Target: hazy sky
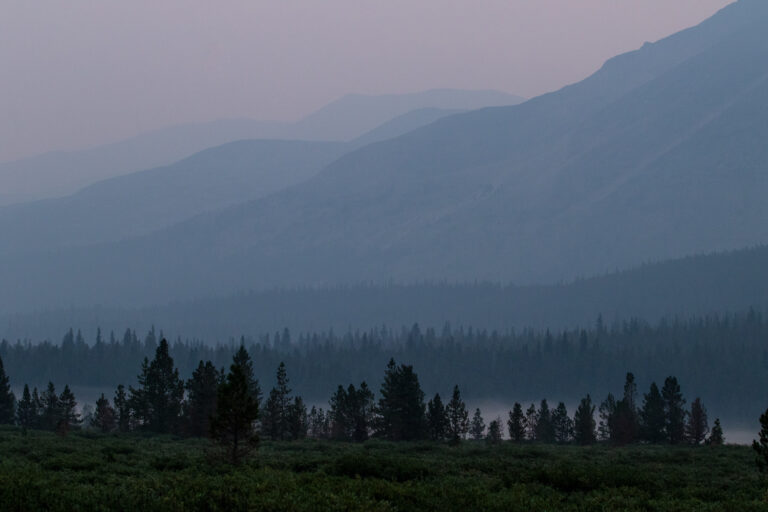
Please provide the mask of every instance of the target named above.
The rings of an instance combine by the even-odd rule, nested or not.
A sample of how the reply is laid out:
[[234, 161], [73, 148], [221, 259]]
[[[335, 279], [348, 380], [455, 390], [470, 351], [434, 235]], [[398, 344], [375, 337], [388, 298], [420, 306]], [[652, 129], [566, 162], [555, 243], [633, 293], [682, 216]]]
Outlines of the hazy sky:
[[444, 87], [498, 89], [530, 97], [581, 79], [599, 67], [605, 59], [699, 22], [732, 0], [273, 0], [125, 0], [2, 0], [0, 16], [0, 161], [56, 149], [75, 149], [111, 141], [172, 124], [232, 117], [295, 119], [346, 93], [392, 93]]

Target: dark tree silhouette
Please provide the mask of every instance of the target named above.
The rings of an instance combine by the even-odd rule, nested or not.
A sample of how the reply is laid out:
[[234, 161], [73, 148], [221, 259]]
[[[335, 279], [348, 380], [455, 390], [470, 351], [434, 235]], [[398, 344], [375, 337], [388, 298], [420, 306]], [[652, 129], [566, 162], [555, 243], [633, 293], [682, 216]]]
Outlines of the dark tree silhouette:
[[691, 408], [685, 428], [685, 435], [688, 442], [697, 445], [703, 443], [709, 433], [709, 429], [707, 413], [706, 409], [701, 402], [701, 399], [697, 397], [691, 404]]
[[515, 442], [522, 442], [525, 438], [525, 416], [523, 412], [521, 404], [515, 401], [513, 408], [510, 412], [509, 410], [507, 425], [510, 439]]
[[501, 420], [502, 419], [498, 418], [491, 421], [488, 427], [488, 433], [487, 431], [486, 441], [491, 444], [498, 444], [502, 442], [502, 431]]
[[133, 416], [141, 427], [147, 430], [158, 433], [170, 433], [178, 430], [180, 416], [184, 394], [184, 385], [169, 353], [169, 348], [167, 340], [163, 338], [157, 347], [154, 359], [150, 362], [145, 358], [142, 367], [142, 371], [138, 378], [139, 388], [129, 387], [130, 395], [129, 402]]
[[90, 425], [104, 433], [112, 432], [116, 427], [117, 423], [117, 419], [115, 411], [108, 400], [103, 393], [97, 401], [94, 413]]
[[426, 414], [429, 437], [435, 441], [439, 441], [443, 440], [447, 437], [448, 425], [448, 420], [445, 407], [438, 392], [427, 404], [427, 414]]
[[761, 427], [758, 440], [754, 440], [752, 445], [757, 454], [756, 462], [760, 470], [764, 472], [768, 470], [768, 409], [759, 417]]
[[454, 385], [452, 397], [446, 408], [446, 412], [448, 420], [448, 437], [450, 441], [456, 443], [465, 437], [469, 429], [469, 418], [465, 403], [462, 399], [458, 385]]
[[558, 406], [552, 414], [552, 424], [554, 435], [554, 441], [558, 443], [563, 444], [570, 442], [573, 435], [573, 423], [569, 416], [564, 402], [559, 402]]
[[18, 404], [16, 413], [18, 425], [22, 427], [22, 431], [26, 434], [27, 430], [34, 427], [36, 418], [37, 410], [30, 393], [29, 386], [25, 383], [23, 390], [22, 397]]
[[13, 424], [15, 421], [15, 397], [11, 390], [8, 376], [5, 371], [2, 359], [0, 357], [0, 424]]
[[644, 397], [643, 408], [641, 414], [643, 439], [653, 443], [658, 443], [664, 441], [666, 437], [665, 427], [666, 423], [665, 408], [665, 404], [657, 385], [654, 381], [650, 386], [649, 392]]
[[685, 441], [685, 428], [686, 412], [684, 408], [685, 400], [682, 395], [679, 383], [675, 377], [671, 376], [666, 379], [661, 393], [664, 401], [665, 419], [665, 425], [667, 440], [672, 444], [677, 444]]
[[[263, 422], [262, 420], [263, 431], [269, 438], [276, 440], [285, 440], [290, 438], [290, 420], [291, 390], [288, 386], [289, 381], [285, 364], [282, 361], [278, 366], [276, 378], [276, 386], [271, 389], [270, 393], [265, 406]], [[250, 385], [249, 386], [249, 392], [252, 392]]]
[[131, 416], [130, 407], [124, 386], [122, 384], [117, 386], [116, 392], [113, 401], [113, 407], [115, 411], [118, 431], [124, 433], [129, 431], [131, 427]]
[[184, 430], [187, 435], [198, 437], [207, 436], [210, 430], [210, 419], [215, 413], [218, 388], [222, 378], [218, 371], [210, 361], [205, 362], [201, 361], [186, 384], [187, 398], [183, 405], [184, 417]]
[[413, 370], [412, 366], [402, 364], [398, 366], [391, 358], [386, 370], [384, 380], [381, 387], [378, 408], [379, 422], [378, 435], [386, 439], [397, 441], [415, 440], [424, 438], [426, 433], [426, 423], [424, 395], [419, 383], [417, 374]]
[[589, 445], [596, 442], [596, 423], [594, 417], [595, 407], [592, 403], [590, 395], [588, 395], [581, 400], [574, 416], [574, 439], [577, 444], [582, 445]]
[[476, 408], [471, 422], [470, 429], [470, 434], [474, 440], [483, 440], [486, 428], [480, 409]]
[[258, 403], [249, 386], [249, 380], [242, 365], [234, 363], [231, 367], [225, 381], [220, 384], [217, 395], [217, 411], [211, 421], [210, 432], [212, 439], [222, 447], [227, 459], [233, 464], [237, 464], [245, 457], [257, 448], [259, 439], [255, 426], [259, 413]]
[[713, 446], [720, 446], [724, 444], [725, 440], [719, 418], [716, 418], [709, 438], [707, 440], [707, 444]]

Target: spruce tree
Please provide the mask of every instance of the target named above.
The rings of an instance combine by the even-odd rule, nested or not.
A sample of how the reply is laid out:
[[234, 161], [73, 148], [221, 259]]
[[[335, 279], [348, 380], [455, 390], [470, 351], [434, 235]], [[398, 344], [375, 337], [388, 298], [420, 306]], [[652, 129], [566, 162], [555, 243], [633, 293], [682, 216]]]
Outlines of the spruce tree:
[[706, 409], [701, 402], [701, 399], [697, 397], [691, 404], [691, 410], [688, 416], [688, 420], [685, 427], [685, 437], [691, 444], [698, 445], [705, 441], [709, 432], [707, 413]]
[[129, 401], [133, 415], [144, 429], [158, 433], [171, 433], [178, 430], [184, 392], [184, 384], [179, 375], [178, 369], [174, 368], [174, 362], [169, 353], [168, 341], [164, 337], [157, 347], [154, 359], [149, 363], [146, 358], [142, 366], [142, 372], [138, 377], [139, 389], [129, 388], [131, 396]]
[[662, 391], [662, 396], [664, 401], [665, 419], [665, 427], [668, 441], [672, 444], [677, 444], [685, 440], [685, 426], [686, 412], [684, 408], [685, 401], [681, 392], [680, 387], [676, 378], [670, 375], [665, 381]]
[[80, 417], [77, 411], [77, 403], [74, 395], [67, 384], [59, 397], [59, 408], [60, 414], [59, 421], [57, 425], [57, 429], [60, 433], [65, 434], [72, 428], [78, 426], [81, 422]]
[[233, 357], [233, 363], [238, 364], [242, 367], [248, 381], [249, 391], [259, 404], [261, 406], [262, 392], [258, 379], [256, 379], [253, 366], [253, 362], [243, 342], [239, 348]]
[[594, 417], [595, 407], [592, 403], [590, 395], [582, 399], [575, 413], [573, 422], [574, 426], [574, 439], [577, 444], [582, 445], [589, 445], [596, 442], [596, 423]]
[[563, 444], [570, 442], [573, 435], [573, 423], [569, 416], [565, 405], [563, 402], [559, 402], [558, 406], [552, 414], [552, 423], [554, 434], [554, 441], [558, 443]]
[[445, 407], [442, 402], [439, 392], [427, 403], [427, 421], [430, 440], [440, 441], [446, 438], [448, 427], [448, 421]]
[[303, 439], [307, 437], [308, 429], [308, 415], [306, 406], [301, 397], [296, 396], [291, 404], [289, 404], [288, 417], [288, 434], [290, 439], [295, 440]]
[[13, 424], [15, 421], [15, 397], [11, 389], [8, 377], [5, 372], [2, 359], [0, 357], [0, 424]]
[[230, 369], [225, 381], [221, 383], [218, 389], [216, 415], [212, 418], [210, 434], [213, 440], [222, 447], [227, 458], [232, 464], [237, 464], [257, 447], [259, 441], [255, 426], [259, 412], [258, 403], [253, 394], [244, 368], [238, 364], [233, 364]]
[[96, 403], [96, 408], [91, 421], [90, 425], [104, 433], [112, 432], [115, 429], [117, 422], [116, 414], [114, 408], [110, 405], [109, 401], [102, 392], [102, 394]]
[[599, 416], [600, 420], [598, 426], [598, 436], [601, 441], [608, 441], [614, 439], [613, 429], [613, 425], [616, 409], [616, 401], [613, 394], [609, 393], [604, 401], [600, 404], [599, 411]]
[[488, 432], [486, 437], [486, 441], [491, 444], [496, 444], [501, 443], [502, 439], [502, 435], [501, 418], [496, 419], [491, 421], [488, 427]]
[[380, 396], [377, 409], [379, 418], [378, 435], [387, 439], [395, 441], [405, 441], [423, 439], [426, 434], [426, 421], [424, 395], [419, 383], [417, 374], [413, 370], [412, 366], [402, 364], [398, 366], [391, 358], [385, 373], [385, 377], [381, 387]]
[[[263, 424], [263, 432], [273, 440], [284, 440], [290, 438], [289, 417], [290, 412], [289, 408], [291, 400], [291, 390], [288, 386], [289, 381], [285, 364], [282, 361], [277, 368], [276, 386], [272, 388], [266, 403]], [[249, 393], [251, 389], [249, 385]]]
[[470, 427], [470, 434], [474, 440], [481, 440], [484, 438], [485, 430], [485, 425], [480, 409], [476, 407], [476, 410], [473, 416]]
[[44, 406], [42, 398], [38, 391], [38, 390], [35, 386], [32, 393], [32, 409], [33, 413], [32, 424], [31, 426], [34, 428], [46, 428], [44, 422]]
[[509, 411], [509, 415], [507, 423], [509, 436], [512, 441], [519, 443], [525, 439], [525, 416], [523, 412], [521, 404], [516, 401], [511, 411]]
[[313, 406], [310, 411], [308, 421], [309, 429], [308, 436], [314, 439], [328, 439], [330, 436], [330, 426], [327, 418], [328, 416], [323, 409]]
[[551, 413], [546, 399], [543, 399], [540, 404], [539, 410], [537, 412], [536, 437], [537, 441], [545, 443], [551, 443], [555, 441], [554, 429], [553, 427]]
[[710, 435], [707, 440], [707, 444], [711, 446], [721, 446], [724, 444], [725, 440], [719, 418], [716, 418]]
[[532, 403], [526, 411], [525, 420], [526, 436], [528, 440], [533, 441], [537, 440], [538, 414], [535, 405]]
[[40, 421], [40, 425], [43, 429], [50, 430], [54, 430], [56, 429], [61, 418], [61, 410], [59, 404], [59, 397], [52, 382], [49, 382], [45, 391], [40, 398], [41, 408]]
[[452, 393], [452, 397], [446, 408], [446, 412], [448, 420], [448, 439], [453, 442], [458, 442], [465, 437], [469, 429], [469, 419], [465, 404], [461, 398], [459, 387], [455, 385]]
[[643, 439], [652, 443], [658, 443], [663, 441], [666, 436], [665, 428], [666, 422], [664, 398], [663, 400], [655, 381], [651, 385], [648, 393], [644, 395], [643, 407], [641, 413], [642, 424], [641, 429]]
[[129, 431], [131, 426], [130, 421], [131, 420], [130, 407], [124, 386], [121, 384], [117, 387], [113, 401], [113, 406], [116, 416], [116, 424], [118, 431], [124, 433]]
[[25, 383], [23, 390], [22, 397], [18, 404], [16, 413], [18, 426], [21, 426], [23, 433], [27, 433], [27, 430], [34, 427], [36, 416], [36, 408], [34, 404], [30, 393], [29, 386]]
[[185, 434], [195, 437], [202, 437], [207, 436], [210, 430], [210, 418], [215, 414], [218, 389], [221, 377], [218, 371], [211, 361], [204, 362], [200, 361], [197, 368], [193, 373], [191, 378], [186, 383], [187, 398], [184, 404], [184, 412]]

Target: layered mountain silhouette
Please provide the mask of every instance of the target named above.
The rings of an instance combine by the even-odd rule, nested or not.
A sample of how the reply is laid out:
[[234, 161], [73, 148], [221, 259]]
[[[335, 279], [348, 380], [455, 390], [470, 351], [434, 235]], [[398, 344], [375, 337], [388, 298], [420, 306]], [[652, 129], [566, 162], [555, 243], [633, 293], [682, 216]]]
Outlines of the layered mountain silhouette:
[[146, 169], [167, 165], [205, 149], [242, 139], [270, 139], [328, 141], [350, 141], [385, 123], [411, 111], [425, 108], [470, 110], [490, 106], [517, 104], [524, 100], [520, 97], [497, 91], [483, 91], [438, 89], [415, 93], [394, 95], [348, 95], [327, 105], [297, 122], [289, 123], [234, 119], [175, 126], [144, 133], [126, 140], [81, 151], [63, 152], [59, 151], [11, 162], [0, 163], [0, 205], [4, 205], [72, 194], [81, 188], [102, 180]]
[[768, 145], [768, 3], [758, 0], [740, 0], [700, 25], [611, 60], [585, 81], [511, 107], [489, 108], [445, 117], [405, 135], [368, 145], [338, 159], [309, 180], [260, 199], [202, 215], [149, 235], [113, 244], [46, 252], [19, 250], [5, 256], [0, 269], [0, 282], [6, 284], [1, 303], [5, 308], [101, 302], [135, 304], [230, 293], [234, 290], [278, 286], [391, 280], [510, 281], [521, 284], [555, 282], [683, 255], [737, 248], [768, 241]]

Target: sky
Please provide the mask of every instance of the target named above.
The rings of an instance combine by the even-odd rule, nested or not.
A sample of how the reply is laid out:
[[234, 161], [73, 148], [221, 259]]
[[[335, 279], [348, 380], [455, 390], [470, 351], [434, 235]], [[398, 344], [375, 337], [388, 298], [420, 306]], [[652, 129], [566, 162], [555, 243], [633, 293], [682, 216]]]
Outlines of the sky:
[[150, 0], [112, 1], [98, 0], [3, 0], [0, 10], [0, 162], [53, 150], [76, 150], [118, 140], [146, 131], [175, 124], [244, 117], [265, 120], [294, 120], [348, 93], [377, 94], [411, 92], [434, 88], [495, 89], [530, 97], [559, 88], [588, 76], [608, 58], [696, 24], [726, 5], [732, 0], [416, 0]]

